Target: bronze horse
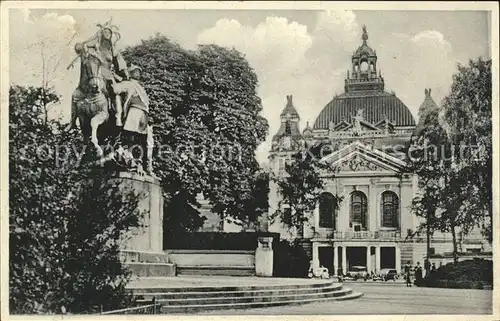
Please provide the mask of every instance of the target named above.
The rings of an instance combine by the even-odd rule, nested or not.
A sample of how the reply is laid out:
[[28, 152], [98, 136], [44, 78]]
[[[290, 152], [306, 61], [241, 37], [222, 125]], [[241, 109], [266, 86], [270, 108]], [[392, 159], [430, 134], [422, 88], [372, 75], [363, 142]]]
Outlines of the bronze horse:
[[91, 141], [96, 149], [99, 157], [103, 155], [102, 149], [99, 145], [97, 133], [98, 128], [109, 119], [109, 102], [106, 88], [106, 84], [103, 77], [102, 62], [98, 56], [88, 51], [82, 50], [80, 54], [81, 63], [79, 84], [72, 97], [72, 102], [71, 121], [66, 130], [75, 127], [77, 117], [79, 121], [85, 144]]

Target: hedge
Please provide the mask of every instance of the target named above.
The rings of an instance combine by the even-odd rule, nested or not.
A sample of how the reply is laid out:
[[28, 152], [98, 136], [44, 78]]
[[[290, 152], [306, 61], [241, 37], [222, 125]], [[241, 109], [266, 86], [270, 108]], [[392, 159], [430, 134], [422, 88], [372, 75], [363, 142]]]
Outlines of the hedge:
[[455, 288], [478, 289], [483, 289], [486, 284], [491, 285], [493, 284], [493, 263], [491, 260], [487, 260], [475, 258], [476, 259], [458, 262], [455, 266], [453, 262], [440, 267], [439, 269], [432, 273], [423, 280], [422, 286], [432, 287]]
[[290, 243], [285, 240], [276, 240], [273, 244], [274, 251], [273, 260], [273, 277], [282, 277], [305, 278], [307, 277], [310, 264], [310, 260], [302, 245], [298, 243]]
[[163, 242], [163, 249], [182, 249], [205, 250], [255, 250], [257, 247], [258, 237], [273, 237], [274, 240], [279, 240], [279, 233], [263, 232], [241, 232], [235, 233], [213, 232], [194, 232], [192, 233], [177, 233], [174, 235], [165, 235]]
[[431, 281], [425, 280], [423, 286], [427, 287], [442, 288], [465, 289], [483, 289], [485, 284], [481, 281], [477, 281], [455, 280], [439, 280]]

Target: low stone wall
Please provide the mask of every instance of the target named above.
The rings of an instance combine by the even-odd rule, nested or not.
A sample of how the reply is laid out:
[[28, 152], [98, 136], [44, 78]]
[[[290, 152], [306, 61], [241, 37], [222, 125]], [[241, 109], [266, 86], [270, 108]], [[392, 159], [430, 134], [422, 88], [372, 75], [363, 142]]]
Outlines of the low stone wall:
[[120, 258], [124, 265], [127, 266], [134, 276], [145, 277], [172, 276], [176, 276], [176, 266], [170, 262], [167, 254], [163, 252], [150, 252], [144, 251], [122, 250], [120, 253]]
[[125, 262], [124, 265], [127, 266], [134, 276], [145, 277], [167, 277], [176, 276], [176, 265], [169, 263], [163, 263], [141, 262]]
[[139, 251], [127, 250], [123, 250], [119, 252], [122, 262], [137, 262], [166, 263], [170, 263], [169, 259], [167, 254], [163, 252], [155, 252]]
[[166, 250], [170, 262], [175, 264], [180, 267], [186, 266], [193, 267], [211, 267], [209, 266], [218, 267], [244, 267], [251, 268], [255, 267], [255, 251], [242, 251], [220, 250]]
[[[444, 257], [431, 257], [430, 260], [431, 264], [435, 263], [436, 267], [440, 267], [439, 266], [448, 264], [453, 262], [453, 257], [451, 256], [448, 256]], [[476, 258], [488, 260], [493, 260], [492, 256], [490, 255], [463, 255], [458, 257], [459, 262], [468, 260], [472, 260]]]

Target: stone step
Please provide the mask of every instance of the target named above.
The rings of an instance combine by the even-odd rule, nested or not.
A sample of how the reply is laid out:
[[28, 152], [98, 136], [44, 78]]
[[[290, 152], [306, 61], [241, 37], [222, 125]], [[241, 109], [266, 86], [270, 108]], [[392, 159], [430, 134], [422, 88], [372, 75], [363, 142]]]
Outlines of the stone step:
[[300, 293], [294, 292], [281, 295], [276, 295], [272, 294], [264, 296], [257, 296], [235, 297], [229, 292], [227, 297], [201, 298], [196, 298], [168, 300], [163, 299], [157, 301], [164, 306], [194, 306], [203, 305], [226, 304], [251, 303], [256, 302], [269, 302], [297, 300], [330, 297], [338, 297], [348, 295], [352, 293], [352, 290], [348, 289], [341, 289], [339, 290], [326, 292], [312, 293]]
[[349, 289], [343, 289], [341, 294], [337, 291], [320, 295], [311, 295], [303, 296], [299, 298], [295, 297], [284, 297], [269, 301], [260, 301], [228, 303], [209, 304], [187, 305], [174, 305], [170, 306], [166, 305], [162, 306], [161, 312], [165, 314], [186, 313], [191, 313], [214, 310], [223, 310], [240, 309], [259, 308], [286, 305], [297, 305], [330, 300], [346, 300], [355, 299], [361, 297], [363, 293], [356, 293]]
[[185, 300], [214, 298], [225, 297], [257, 297], [273, 295], [307, 294], [310, 293], [323, 293], [337, 291], [342, 289], [342, 284], [335, 284], [325, 287], [291, 288], [278, 289], [268, 288], [253, 290], [220, 291], [183, 292], [154, 292], [141, 294], [142, 299], [137, 301], [141, 301], [150, 302], [154, 297], [158, 300]]
[[135, 287], [127, 289], [135, 295], [142, 295], [150, 293], [165, 293], [180, 292], [184, 293], [189, 292], [204, 292], [235, 291], [248, 291], [271, 290], [301, 289], [331, 287], [340, 283], [334, 283], [334, 281], [319, 280], [315, 281], [311, 281], [311, 283], [283, 284], [272, 284], [272, 278], [270, 278], [270, 285], [236, 286], [199, 286], [177, 287]]
[[185, 265], [181, 266], [177, 265], [176, 268], [177, 275], [208, 275], [236, 276], [251, 276], [255, 275], [255, 266], [187, 266]]

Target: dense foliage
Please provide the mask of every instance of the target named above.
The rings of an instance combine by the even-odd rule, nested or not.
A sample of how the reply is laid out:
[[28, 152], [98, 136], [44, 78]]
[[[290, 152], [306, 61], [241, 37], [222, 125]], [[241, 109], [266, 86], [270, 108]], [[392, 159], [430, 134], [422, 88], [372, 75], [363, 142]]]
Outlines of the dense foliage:
[[195, 230], [204, 223], [197, 209], [199, 205], [195, 196], [201, 193], [210, 204], [212, 212], [241, 224], [255, 221], [262, 212], [261, 208], [267, 208], [267, 198], [256, 197], [260, 179], [259, 166], [255, 158], [255, 149], [264, 140], [268, 129], [267, 121], [259, 115], [262, 109], [261, 101], [256, 92], [257, 80], [255, 73], [241, 53], [214, 45], [201, 46], [195, 51], [187, 51], [160, 34], [134, 47], [126, 48], [124, 55], [128, 62], [142, 67], [142, 82], [150, 98], [150, 113], [155, 134], [156, 146], [154, 165], [157, 174], [162, 180], [165, 202], [165, 232], [172, 233]]
[[[311, 224], [312, 214], [318, 203], [320, 195], [323, 191], [324, 183], [321, 172], [326, 170], [330, 173], [330, 177], [336, 171], [326, 164], [322, 164], [314, 155], [317, 153], [315, 146], [308, 150], [304, 150], [294, 154], [290, 162], [286, 164], [284, 173], [280, 173], [272, 177], [273, 182], [277, 184], [277, 191], [280, 196], [280, 200], [274, 213], [271, 213], [271, 221], [279, 220], [290, 229], [295, 229], [299, 238], [303, 238], [303, 228], [305, 223]], [[337, 204], [341, 201], [341, 196], [334, 196]]]
[[296, 241], [291, 243], [286, 240], [275, 240], [273, 243], [274, 256], [273, 257], [273, 277], [282, 277], [305, 278], [308, 276], [308, 272], [310, 265], [310, 260], [302, 245]]
[[431, 234], [435, 231], [450, 232], [453, 240], [453, 249], [455, 264], [458, 260], [457, 232], [466, 234], [476, 227], [480, 227], [490, 243], [492, 239], [491, 223], [492, 207], [492, 151], [491, 100], [491, 61], [470, 61], [468, 66], [458, 66], [458, 72], [454, 76], [450, 94], [444, 99], [442, 108], [427, 110], [421, 116], [422, 129], [412, 142], [411, 151], [410, 170], [418, 175], [420, 191], [413, 201], [413, 209], [416, 215], [425, 218], [418, 231], [425, 230]]
[[475, 288], [482, 289], [484, 285], [493, 285], [493, 264], [492, 260], [478, 259], [462, 261], [456, 263], [451, 263], [442, 266], [423, 280], [423, 285], [430, 287], [464, 288]]
[[[117, 189], [111, 185], [106, 186], [107, 193], [102, 192], [108, 177], [101, 171], [78, 165], [77, 156], [84, 149], [78, 132], [63, 133], [61, 124], [46, 120], [47, 105], [57, 101], [57, 94], [40, 88], [13, 86], [9, 93], [9, 221], [9, 272], [10, 312], [15, 314], [24, 313], [90, 313], [98, 311], [101, 307], [106, 310], [122, 307], [130, 300], [124, 289], [129, 276], [128, 272], [118, 259], [118, 249], [126, 231], [139, 225], [140, 214], [137, 209], [138, 198], [133, 195], [115, 195]], [[93, 182], [87, 179], [93, 176]]]
[[467, 213], [466, 223], [474, 222], [480, 226], [486, 238], [492, 242], [492, 217], [493, 213], [492, 184], [492, 159], [493, 155], [492, 134], [492, 84], [491, 61], [479, 59], [475, 61], [469, 61], [467, 66], [458, 65], [458, 71], [454, 76], [450, 94], [444, 100], [443, 105], [445, 113], [444, 118], [449, 127], [449, 134], [451, 142], [456, 146], [466, 147], [460, 153], [454, 169], [463, 194], [464, 209]]

